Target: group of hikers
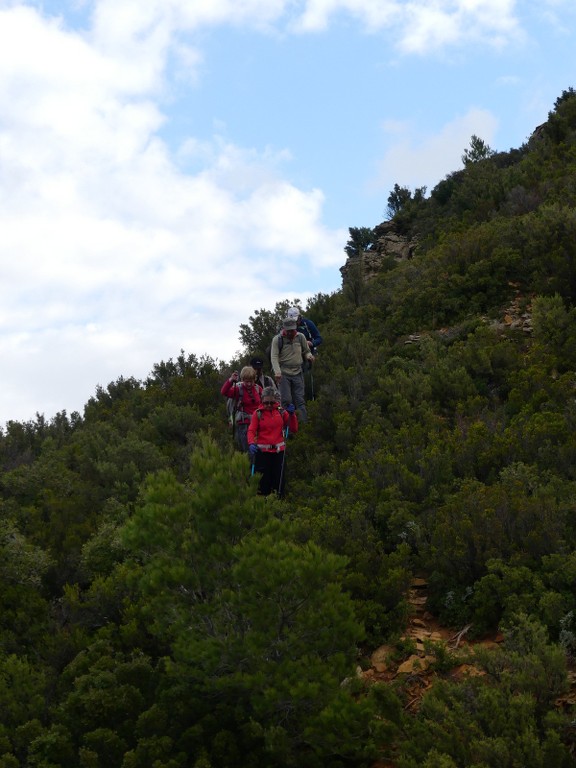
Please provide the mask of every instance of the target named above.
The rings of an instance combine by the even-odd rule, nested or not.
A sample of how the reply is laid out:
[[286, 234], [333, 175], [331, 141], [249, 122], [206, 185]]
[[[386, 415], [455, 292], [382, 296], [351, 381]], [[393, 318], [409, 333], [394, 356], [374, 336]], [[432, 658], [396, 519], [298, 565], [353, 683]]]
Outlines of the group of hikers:
[[264, 374], [264, 361], [259, 357], [253, 357], [248, 365], [233, 373], [222, 385], [221, 392], [228, 400], [231, 424], [238, 447], [249, 455], [253, 471], [260, 475], [258, 493], [266, 496], [274, 492], [281, 498], [285, 490], [286, 478], [286, 439], [298, 431], [298, 414], [301, 423], [307, 420], [304, 371], [312, 368], [322, 337], [313, 321], [303, 317], [299, 308], [295, 306], [289, 308], [280, 330], [272, 339], [270, 349], [271, 377]]

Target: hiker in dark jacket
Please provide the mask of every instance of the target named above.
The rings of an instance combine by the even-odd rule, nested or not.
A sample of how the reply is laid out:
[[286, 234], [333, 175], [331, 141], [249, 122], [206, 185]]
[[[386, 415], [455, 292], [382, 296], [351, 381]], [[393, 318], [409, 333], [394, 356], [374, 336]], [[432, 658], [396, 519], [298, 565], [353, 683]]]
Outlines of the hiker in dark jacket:
[[303, 365], [306, 360], [313, 364], [314, 357], [303, 334], [296, 330], [296, 320], [286, 318], [283, 322], [283, 330], [273, 338], [271, 346], [271, 361], [275, 380], [279, 387], [282, 405], [285, 409], [291, 404], [295, 405], [300, 414], [300, 421], [305, 422], [307, 418]]
[[303, 317], [300, 310], [297, 306], [291, 306], [287, 312], [287, 317], [297, 321], [297, 330], [302, 333], [305, 337], [311, 352], [316, 356], [317, 349], [322, 343], [323, 340], [317, 327], [311, 319]]
[[270, 386], [277, 390], [275, 382], [273, 378], [263, 373], [263, 361], [260, 357], [255, 357], [250, 360], [250, 364], [255, 371], [256, 375], [255, 383], [263, 389], [268, 386]]
[[255, 471], [261, 475], [259, 482], [258, 493], [262, 495], [268, 495], [275, 491], [281, 498], [285, 490], [286, 476], [286, 467], [285, 454], [286, 450], [285, 433], [286, 428], [291, 434], [298, 431], [298, 422], [295, 412], [295, 408], [292, 403], [285, 409], [280, 408], [277, 402], [275, 388], [266, 386], [262, 394], [262, 405], [256, 409], [252, 416], [248, 431], [249, 452], [254, 462]]
[[248, 452], [247, 432], [251, 417], [254, 412], [261, 404], [261, 398], [262, 388], [255, 383], [256, 371], [250, 366], [244, 366], [239, 375], [236, 370], [222, 385], [221, 394], [233, 400], [232, 416], [234, 435], [240, 448], [243, 452]]

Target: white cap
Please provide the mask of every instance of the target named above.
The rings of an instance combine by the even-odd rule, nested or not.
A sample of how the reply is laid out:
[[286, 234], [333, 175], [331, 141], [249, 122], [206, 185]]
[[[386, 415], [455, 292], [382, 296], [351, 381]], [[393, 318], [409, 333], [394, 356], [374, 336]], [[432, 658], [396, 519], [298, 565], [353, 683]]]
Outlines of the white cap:
[[300, 316], [300, 310], [295, 306], [291, 306], [287, 311], [287, 317], [293, 319], [297, 320]]

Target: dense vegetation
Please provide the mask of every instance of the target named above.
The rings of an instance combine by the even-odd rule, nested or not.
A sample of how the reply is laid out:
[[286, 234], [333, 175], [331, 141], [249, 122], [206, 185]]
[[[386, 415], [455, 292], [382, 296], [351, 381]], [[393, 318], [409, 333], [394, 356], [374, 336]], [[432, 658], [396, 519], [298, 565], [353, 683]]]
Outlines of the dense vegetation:
[[[0, 768], [250, 768], [393, 765], [399, 768], [545, 768], [576, 765], [573, 712], [554, 703], [568, 687], [568, 670], [576, 653], [576, 95], [570, 88], [557, 100], [546, 124], [520, 149], [494, 153], [476, 137], [461, 169], [439, 182], [428, 197], [396, 186], [389, 203], [397, 229], [420, 243], [415, 258], [386, 266], [369, 284], [353, 274], [339, 293], [315, 295], [306, 308], [325, 340], [309, 386], [310, 420], [289, 443], [289, 492], [285, 501], [257, 498], [245, 457], [233, 451], [219, 389], [231, 365], [187, 354], [155, 365], [146, 381], [121, 378], [96, 392], [80, 414], [5, 425], [0, 448]], [[405, 591], [415, 574], [428, 578], [430, 607], [455, 629], [471, 622], [471, 636], [500, 629], [505, 638], [499, 649], [476, 655], [485, 674], [457, 681], [449, 676], [432, 686], [415, 715], [406, 713], [403, 683], [369, 685], [355, 670], [384, 641], [398, 648], [409, 610]], [[239, 329], [246, 354], [263, 353], [287, 302], [259, 310]], [[362, 227], [346, 248], [371, 247], [370, 231]]]

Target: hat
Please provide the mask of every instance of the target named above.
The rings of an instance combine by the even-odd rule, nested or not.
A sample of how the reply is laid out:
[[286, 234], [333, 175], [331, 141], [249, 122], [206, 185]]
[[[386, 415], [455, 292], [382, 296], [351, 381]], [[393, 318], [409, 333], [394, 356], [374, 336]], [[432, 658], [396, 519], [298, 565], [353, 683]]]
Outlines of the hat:
[[283, 321], [283, 329], [288, 330], [295, 330], [297, 327], [297, 323], [295, 319], [288, 317], [286, 317]]
[[297, 320], [301, 314], [299, 308], [295, 306], [293, 306], [288, 309], [287, 314], [287, 318]]
[[255, 357], [250, 360], [250, 365], [254, 368], [262, 368], [263, 366], [263, 362], [261, 358]]

